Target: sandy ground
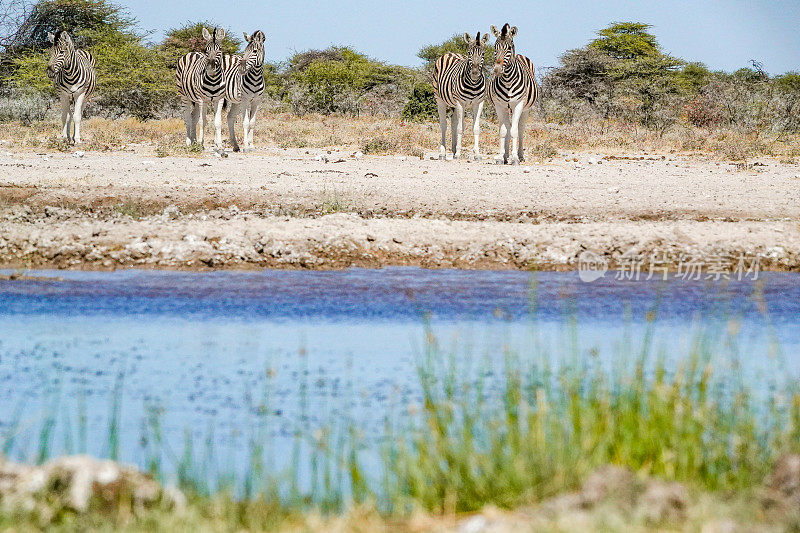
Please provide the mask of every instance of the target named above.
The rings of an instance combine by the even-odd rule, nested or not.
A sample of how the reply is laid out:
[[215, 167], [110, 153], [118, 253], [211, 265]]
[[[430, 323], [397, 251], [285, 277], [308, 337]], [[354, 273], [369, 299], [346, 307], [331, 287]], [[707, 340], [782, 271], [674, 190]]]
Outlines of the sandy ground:
[[677, 268], [690, 259], [733, 263], [743, 256], [760, 257], [760, 268], [800, 271], [800, 167], [767, 160], [744, 166], [673, 155], [568, 154], [548, 163], [499, 168], [487, 162], [442, 161], [394, 156], [353, 157], [350, 152], [277, 149], [223, 156], [154, 158], [131, 152], [73, 154], [0, 153], [0, 265], [7, 267], [110, 268], [154, 266], [164, 268], [337, 268], [351, 266], [421, 265], [427, 267], [494, 268], [576, 268], [589, 250], [608, 265], [622, 265], [633, 256], [648, 264], [655, 256]]

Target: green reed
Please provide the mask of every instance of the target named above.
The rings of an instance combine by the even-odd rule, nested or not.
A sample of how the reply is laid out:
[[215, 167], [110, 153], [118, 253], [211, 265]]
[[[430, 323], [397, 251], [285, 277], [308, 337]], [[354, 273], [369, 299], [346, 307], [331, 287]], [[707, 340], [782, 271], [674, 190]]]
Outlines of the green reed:
[[[673, 353], [678, 347], [654, 347], [655, 311], [640, 339], [627, 327], [612, 363], [604, 363], [595, 351], [580, 348], [578, 320], [568, 320], [555, 349], [538, 334], [535, 322], [524, 354], [500, 345], [482, 357], [456, 346], [447, 353], [429, 327], [416, 370], [423, 403], [392, 402], [387, 408], [380, 444], [367, 441], [349, 410], [316, 429], [309, 424], [309, 372], [304, 350], [299, 353], [299, 420], [294, 420], [287, 468], [276, 468], [271, 369], [256, 404], [250, 406], [256, 418], [246, 431], [247, 467], [244, 476], [235, 472], [229, 455], [228, 466], [222, 466], [213, 422], [198, 443], [189, 428], [176, 454], [163, 434], [163, 407], [146, 405], [140, 438], [144, 469], [168, 482], [171, 478], [195, 501], [211, 507], [236, 528], [258, 528], [282, 515], [311, 511], [335, 514], [354, 504], [373, 501], [383, 513], [402, 514], [417, 508], [438, 512], [474, 511], [488, 504], [508, 508], [535, 502], [577, 487], [589, 472], [604, 464], [624, 465], [644, 475], [682, 481], [709, 491], [746, 490], [759, 485], [780, 453], [800, 450], [800, 390], [792, 384], [774, 384], [772, 393], [747, 386], [735, 363], [741, 355], [734, 320], [710, 321], [696, 329], [685, 353]], [[56, 419], [64, 416], [65, 448], [86, 451], [87, 418], [85, 393], [78, 396], [77, 424], [65, 412], [57, 385], [39, 426], [36, 462], [51, 457]], [[120, 426], [124, 373], [119, 373], [113, 387], [107, 426], [106, 455], [119, 460]], [[21, 409], [1, 438], [5, 455], [24, 447], [17, 438], [23, 433]], [[346, 384], [345, 404], [355, 397], [351, 378]], [[364, 464], [378, 464], [368, 472]]]

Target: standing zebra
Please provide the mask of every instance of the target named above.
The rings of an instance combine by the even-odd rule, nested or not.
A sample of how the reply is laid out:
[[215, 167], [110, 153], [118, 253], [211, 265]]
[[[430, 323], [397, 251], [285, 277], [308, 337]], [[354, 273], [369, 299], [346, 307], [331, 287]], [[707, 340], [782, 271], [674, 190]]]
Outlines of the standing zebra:
[[464, 33], [464, 39], [469, 45], [469, 50], [466, 58], [460, 54], [448, 53], [437, 59], [433, 72], [433, 84], [441, 130], [441, 138], [439, 159], [443, 161], [446, 157], [447, 110], [453, 107], [453, 114], [451, 119], [452, 137], [452, 148], [455, 159], [460, 159], [461, 153], [465, 106], [471, 106], [473, 111], [474, 157], [477, 161], [480, 157], [479, 143], [480, 129], [480, 118], [485, 100], [487, 83], [483, 68], [485, 48], [489, 35], [478, 32], [474, 40], [468, 33]]
[[[70, 35], [65, 31], [59, 31], [55, 34], [48, 33], [47, 37], [52, 46], [46, 73], [60, 94], [60, 99], [62, 115], [62, 137], [75, 144], [81, 144], [80, 129], [80, 124], [86, 99], [92, 94], [96, 84], [95, 61], [93, 56], [88, 51], [77, 49]], [[70, 113], [70, 107], [74, 105], [73, 113]]]
[[513, 40], [517, 33], [517, 27], [511, 27], [507, 22], [500, 32], [495, 26], [491, 26], [491, 31], [497, 39], [495, 45], [495, 54], [494, 75], [489, 84], [489, 94], [495, 106], [500, 125], [499, 144], [499, 155], [495, 157], [496, 164], [504, 164], [510, 161], [513, 166], [524, 160], [523, 145], [523, 133], [530, 110], [538, 98], [538, 88], [534, 75], [534, 66], [526, 56], [516, 54]]
[[[204, 53], [191, 52], [183, 56], [178, 63], [176, 73], [176, 80], [183, 104], [183, 115], [187, 133], [186, 142], [188, 147], [195, 143], [203, 144], [204, 130], [204, 101], [214, 102], [223, 97], [225, 89], [222, 67], [223, 57], [221, 46], [226, 34], [224, 29], [214, 29], [213, 34], [203, 27], [202, 34], [205, 44]], [[199, 122], [199, 139], [196, 135]], [[221, 147], [220, 139], [217, 148]]]
[[243, 113], [243, 147], [245, 151], [254, 149], [253, 138], [256, 116], [261, 101], [265, 86], [263, 67], [264, 63], [264, 49], [265, 35], [261, 30], [257, 30], [250, 36], [244, 33], [247, 45], [241, 59], [244, 73], [241, 79], [241, 91], [239, 99], [229, 98], [226, 94], [226, 99], [230, 107], [228, 113], [229, 134], [233, 150], [239, 152], [239, 147], [235, 135], [235, 124], [239, 115]]

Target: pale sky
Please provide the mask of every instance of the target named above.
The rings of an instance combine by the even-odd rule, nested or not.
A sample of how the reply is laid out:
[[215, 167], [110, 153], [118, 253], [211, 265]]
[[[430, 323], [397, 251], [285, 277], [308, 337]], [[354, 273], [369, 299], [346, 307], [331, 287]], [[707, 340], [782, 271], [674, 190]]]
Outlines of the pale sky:
[[154, 31], [153, 40], [160, 40], [167, 29], [191, 20], [210, 19], [230, 28], [237, 33], [262, 29], [267, 35], [267, 55], [269, 60], [283, 60], [294, 51], [338, 45], [348, 45], [377, 59], [407, 66], [420, 65], [415, 53], [424, 45], [441, 41], [455, 33], [488, 31], [491, 23], [500, 26], [507, 21], [519, 27], [516, 50], [532, 58], [537, 67], [553, 66], [565, 50], [582, 46], [592, 39], [596, 31], [615, 21], [638, 21], [650, 23], [665, 51], [684, 59], [702, 61], [714, 69], [733, 70], [749, 65], [750, 58], [760, 60], [771, 75], [800, 69], [800, 0], [694, 0], [628, 1], [624, 0], [555, 2], [515, 0], [457, 0], [431, 1], [415, 0], [267, 1], [228, 1], [194, 0], [189, 5], [158, 0], [131, 0], [123, 3], [139, 21], [141, 29]]

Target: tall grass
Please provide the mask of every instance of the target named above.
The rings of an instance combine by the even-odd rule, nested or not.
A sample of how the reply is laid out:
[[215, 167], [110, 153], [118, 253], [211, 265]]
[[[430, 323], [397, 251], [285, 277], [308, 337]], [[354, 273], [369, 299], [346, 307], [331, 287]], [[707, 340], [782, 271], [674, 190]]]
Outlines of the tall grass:
[[[567, 327], [561, 350], [550, 350], [535, 335], [523, 354], [499, 346], [503, 358], [475, 358], [458, 350], [445, 354], [431, 329], [416, 368], [422, 404], [387, 407], [383, 434], [375, 443], [365, 438], [349, 411], [316, 430], [308, 424], [308, 368], [299, 372], [299, 419], [294, 421], [292, 445], [277, 451], [271, 430], [273, 408], [269, 379], [255, 407], [258, 422], [247, 430], [247, 467], [243, 473], [221, 459], [213, 424], [199, 442], [187, 431], [181, 452], [165, 440], [162, 426], [163, 408], [147, 405], [140, 437], [144, 467], [157, 478], [172, 479], [195, 501], [240, 527], [261, 527], [278, 517], [308, 512], [337, 513], [355, 504], [373, 501], [383, 514], [402, 515], [419, 508], [436, 514], [475, 511], [489, 504], [506, 508], [534, 503], [578, 487], [587, 474], [605, 464], [626, 466], [643, 475], [679, 481], [707, 491], [748, 491], [760, 485], [779, 455], [800, 449], [800, 391], [794, 384], [776, 384], [769, 391], [752, 388], [738, 373], [735, 365], [723, 364], [722, 352], [739, 358], [735, 327], [726, 322], [699, 327], [686, 353], [674, 354], [653, 347], [654, 314], [647, 315], [650, 322], [640, 339], [625, 334], [619, 356], [612, 365], [577, 347], [578, 324], [574, 319]], [[55, 417], [64, 412], [57, 391], [40, 424], [36, 461], [44, 461], [51, 455], [56, 425], [71, 434], [75, 425], [78, 436], [64, 439], [86, 449], [85, 399], [81, 401], [76, 423], [56, 424]], [[124, 375], [118, 375], [113, 391], [107, 433], [107, 456], [121, 459], [119, 425]], [[3, 434], [3, 452], [8, 454], [24, 445], [14, 438], [23, 431], [16, 413], [12, 429]], [[275, 454], [289, 454], [285, 470], [275, 466]]]

